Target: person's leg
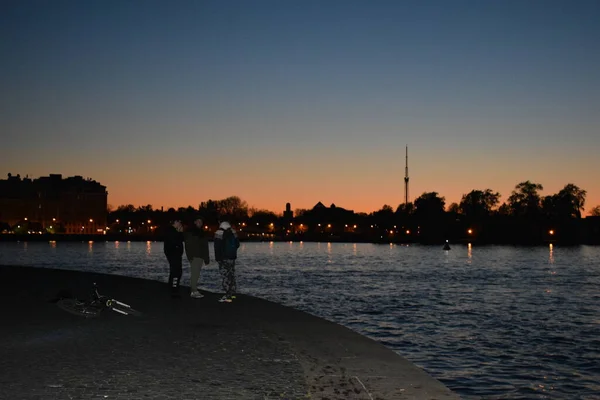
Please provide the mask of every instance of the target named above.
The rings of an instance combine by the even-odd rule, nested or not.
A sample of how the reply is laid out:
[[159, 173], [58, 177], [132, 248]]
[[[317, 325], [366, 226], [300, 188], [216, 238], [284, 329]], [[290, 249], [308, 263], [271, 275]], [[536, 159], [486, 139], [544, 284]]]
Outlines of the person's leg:
[[237, 292], [237, 288], [235, 272], [235, 260], [228, 260], [228, 269], [229, 291], [228, 295], [230, 296], [234, 296]]
[[204, 262], [202, 258], [193, 258], [191, 262], [191, 267], [190, 288], [191, 294], [197, 296], [199, 295], [197, 288], [201, 268]]
[[234, 260], [223, 260], [221, 268], [222, 272], [221, 272], [223, 279], [223, 289], [225, 292], [225, 297], [230, 298], [235, 294], [236, 287], [235, 278], [235, 272], [234, 268], [235, 262]]
[[218, 264], [219, 272], [221, 276], [222, 282], [222, 288], [225, 293], [227, 293], [227, 278], [225, 266], [224, 261], [219, 261]]
[[182, 259], [179, 255], [175, 257], [171, 257], [172, 259], [170, 262], [170, 280], [171, 292], [174, 294], [178, 294], [182, 273]]
[[169, 264], [169, 272], [168, 285], [171, 292], [175, 291], [178, 288], [181, 277], [181, 257], [175, 257], [177, 256], [166, 256]]

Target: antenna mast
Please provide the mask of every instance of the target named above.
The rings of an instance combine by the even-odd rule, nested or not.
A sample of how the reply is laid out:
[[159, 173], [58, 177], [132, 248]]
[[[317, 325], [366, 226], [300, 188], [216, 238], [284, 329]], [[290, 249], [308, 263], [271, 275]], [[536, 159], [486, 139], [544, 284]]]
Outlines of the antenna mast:
[[408, 148], [406, 145], [406, 158], [405, 175], [404, 180], [405, 184], [404, 203], [408, 205], [409, 193], [409, 183], [408, 164]]

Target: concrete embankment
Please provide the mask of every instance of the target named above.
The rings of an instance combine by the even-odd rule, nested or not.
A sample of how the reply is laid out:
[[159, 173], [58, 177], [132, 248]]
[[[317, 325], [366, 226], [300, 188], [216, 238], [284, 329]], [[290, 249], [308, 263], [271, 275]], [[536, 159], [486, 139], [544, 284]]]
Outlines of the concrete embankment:
[[[381, 344], [343, 327], [297, 310], [241, 294], [234, 303], [218, 303], [218, 294], [205, 292], [203, 299], [171, 299], [164, 283], [119, 276], [50, 269], [0, 265], [1, 326], [0, 331], [0, 398], [5, 399], [342, 399], [455, 399], [459, 397], [423, 371]], [[78, 298], [88, 298], [93, 282], [97, 283], [101, 293], [128, 303], [143, 313], [141, 317], [124, 316], [107, 310], [96, 318], [87, 319], [62, 311], [53, 301], [60, 290], [69, 290]]]

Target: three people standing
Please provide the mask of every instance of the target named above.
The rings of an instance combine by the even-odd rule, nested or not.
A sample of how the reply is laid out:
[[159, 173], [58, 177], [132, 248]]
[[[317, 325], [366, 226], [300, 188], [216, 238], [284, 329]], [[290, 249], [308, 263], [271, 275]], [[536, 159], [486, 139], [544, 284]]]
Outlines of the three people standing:
[[[203, 222], [201, 218], [197, 218], [184, 230], [182, 223], [178, 220], [173, 221], [167, 228], [164, 239], [164, 252], [168, 260], [170, 269], [169, 278], [169, 286], [172, 297], [179, 297], [179, 289], [182, 273], [182, 258], [184, 250], [190, 265], [190, 296], [195, 299], [204, 297], [198, 290], [198, 284], [202, 267], [210, 263], [208, 239], [203, 229]], [[219, 265], [219, 270], [222, 280], [222, 288], [225, 293], [219, 302], [231, 302], [236, 297], [237, 287], [235, 272], [235, 264], [237, 257], [237, 249], [241, 246], [236, 232], [228, 221], [221, 221], [214, 237], [214, 248], [215, 258]]]

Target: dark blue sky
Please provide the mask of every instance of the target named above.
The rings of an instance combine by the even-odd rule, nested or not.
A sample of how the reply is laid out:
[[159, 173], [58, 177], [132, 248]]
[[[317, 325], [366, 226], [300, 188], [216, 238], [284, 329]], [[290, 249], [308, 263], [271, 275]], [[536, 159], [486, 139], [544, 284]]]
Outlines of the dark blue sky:
[[[544, 185], [548, 195], [573, 182], [588, 191], [590, 206], [600, 202], [598, 183], [600, 135], [600, 1], [327, 1], [3, 1], [0, 6], [0, 127], [7, 157], [0, 161], [1, 171], [39, 176], [54, 172], [91, 176], [109, 187], [109, 202], [183, 206], [235, 194], [256, 206], [277, 210], [290, 200], [298, 207], [312, 207], [318, 200], [364, 211], [401, 203], [404, 145], [409, 145], [412, 198], [426, 191], [437, 191], [451, 202], [473, 189], [493, 188], [507, 198], [515, 184], [528, 179]], [[211, 179], [212, 169], [227, 157], [223, 179]], [[188, 187], [189, 174], [199, 174], [200, 187]]]

